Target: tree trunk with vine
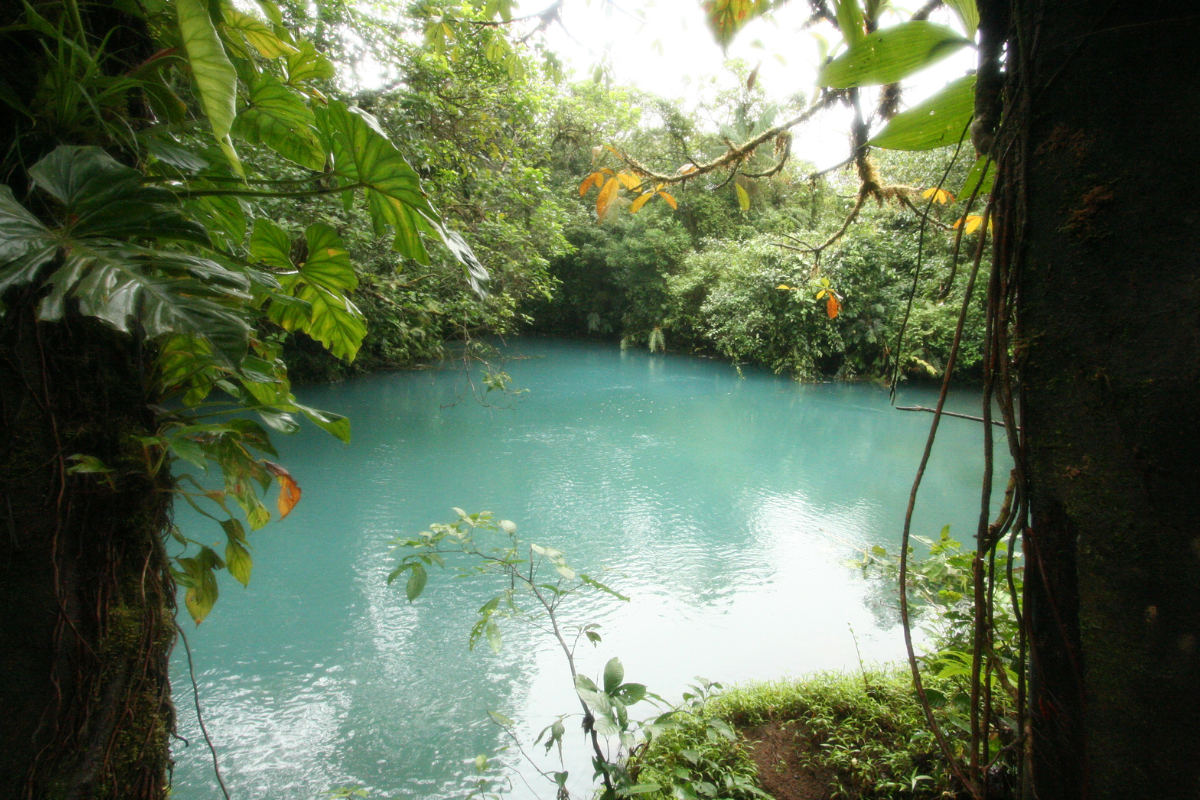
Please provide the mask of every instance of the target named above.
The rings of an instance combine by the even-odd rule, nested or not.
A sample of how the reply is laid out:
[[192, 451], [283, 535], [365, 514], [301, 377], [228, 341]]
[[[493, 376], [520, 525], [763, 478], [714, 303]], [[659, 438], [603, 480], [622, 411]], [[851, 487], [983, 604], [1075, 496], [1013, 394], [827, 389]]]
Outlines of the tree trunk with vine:
[[1008, 138], [1001, 137], [1003, 172], [997, 200], [1016, 218], [1010, 243], [1017, 267], [1017, 329], [1012, 351], [1020, 370], [1024, 456], [1031, 517], [1025, 540], [1030, 645], [1031, 782], [1026, 793], [1039, 798], [1196, 797], [1200, 792], [1200, 507], [1200, 461], [1193, 450], [1200, 437], [1200, 228], [1193, 189], [1200, 166], [1194, 131], [1200, 116], [1200, 63], [1195, 45], [1200, 28], [1194, 3], [1035, 2], [1031, 0], [993, 0], [984, 7], [1002, 5], [1010, 12]]
[[[3, 665], [0, 700], [5, 719], [0, 729], [0, 795], [7, 798], [165, 798], [169, 738], [174, 722], [168, 683], [168, 656], [174, 640], [174, 596], [162, 539], [169, 512], [166, 470], [156, 474], [137, 438], [152, 434], [154, 418], [145, 395], [142, 357], [131, 338], [74, 315], [51, 325], [34, 321], [34, 298], [9, 296], [0, 336], [0, 523], [0, 661]], [[73, 454], [93, 455], [114, 471], [107, 473], [70, 472]]]

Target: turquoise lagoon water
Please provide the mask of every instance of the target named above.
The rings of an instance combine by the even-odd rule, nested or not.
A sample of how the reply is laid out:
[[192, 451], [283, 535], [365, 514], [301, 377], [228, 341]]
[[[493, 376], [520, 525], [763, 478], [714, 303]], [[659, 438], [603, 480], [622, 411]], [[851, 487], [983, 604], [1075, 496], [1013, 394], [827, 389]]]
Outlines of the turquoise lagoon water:
[[[388, 541], [452, 518], [453, 505], [514, 520], [527, 540], [561, 549], [576, 568], [599, 575], [632, 600], [605, 598], [564, 608], [565, 623], [599, 622], [602, 644], [578, 648], [581, 672], [595, 676], [612, 656], [621, 657], [628, 679], [675, 699], [697, 675], [726, 683], [858, 666], [855, 638], [865, 662], [896, 661], [904, 651], [886, 593], [846, 564], [860, 549], [879, 543], [894, 548], [931, 416], [890, 409], [886, 391], [873, 385], [799, 384], [765, 371], [715, 361], [543, 338], [510, 341], [505, 368], [523, 393], [503, 407], [486, 407], [471, 398], [466, 377], [455, 367], [379, 375], [301, 392], [306, 403], [350, 415], [354, 433], [349, 447], [313, 428], [279, 442], [281, 457], [303, 487], [303, 501], [288, 519], [251, 535], [256, 569], [247, 590], [223, 575], [220, 601], [202, 627], [186, 622], [203, 713], [231, 795], [238, 800], [318, 798], [341, 786], [361, 786], [374, 798], [462, 797], [478, 753], [494, 754], [508, 742], [486, 713], [489, 708], [516, 720], [526, 743], [559, 714], [579, 710], [560, 649], [542, 632], [508, 626], [501, 653], [466, 648], [476, 609], [498, 590], [492, 578], [461, 580], [433, 571], [425, 594], [414, 605], [384, 580], [394, 561]], [[979, 423], [946, 419], [919, 499], [914, 532], [932, 536], [947, 522], [961, 539], [971, 535], [977, 517], [982, 433]], [[195, 800], [221, 797], [197, 722], [182, 645], [175, 652], [173, 679], [182, 741], [175, 746], [175, 799]], [[553, 797], [553, 790], [510, 747], [494, 764], [512, 767], [512, 798]], [[568, 720], [567, 762], [575, 795], [585, 792], [591, 772], [575, 720]], [[212, 523], [180, 513], [187, 535], [206, 541], [220, 538]], [[902, 390], [899, 404], [934, 405], [933, 389]], [[966, 391], [950, 398], [953, 409], [973, 412], [978, 396]], [[654, 711], [644, 703], [632, 709], [635, 719]], [[555, 759], [538, 759], [542, 769], [560, 769]]]

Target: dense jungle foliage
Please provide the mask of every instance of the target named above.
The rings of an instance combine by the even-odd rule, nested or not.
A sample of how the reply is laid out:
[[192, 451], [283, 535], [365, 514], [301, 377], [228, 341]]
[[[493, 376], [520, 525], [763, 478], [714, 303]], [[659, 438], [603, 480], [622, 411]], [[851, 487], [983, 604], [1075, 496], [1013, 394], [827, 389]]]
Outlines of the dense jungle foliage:
[[[402, 260], [374, 237], [364, 210], [345, 207], [335, 198], [260, 203], [263, 212], [298, 229], [318, 219], [334, 226], [343, 237], [362, 279], [352, 296], [367, 329], [356, 360], [338, 359], [303, 335], [290, 336], [285, 350], [293, 381], [324, 381], [382, 368], [410, 366], [446, 355], [446, 345], [479, 347], [483, 336], [526, 332], [609, 339], [625, 346], [650, 346], [652, 332], [667, 349], [759, 364], [804, 379], [882, 379], [899, 359], [902, 377], [939, 377], [947, 356], [963, 288], [946, 282], [956, 219], [954, 205], [932, 204], [933, 220], [921, 242], [919, 217], [903, 203], [870, 203], [840, 242], [815, 263], [796, 243], [823, 240], [839, 229], [856, 200], [857, 180], [849, 166], [818, 176], [800, 152], [774, 177], [722, 186], [703, 178], [675, 192], [676, 209], [661, 201], [629, 214], [629, 199], [597, 225], [596, 203], [576, 189], [607, 157], [600, 145], [614, 146], [656, 163], [683, 163], [722, 152], [727, 139], [744, 140], [804, 106], [804, 96], [776, 103], [748, 79], [747, 64], [729, 61], [722, 76], [703, 83], [699, 110], [628, 87], [564, 78], [546, 53], [509, 51], [497, 59], [494, 35], [485, 28], [457, 36], [453, 54], [403, 40], [387, 42], [387, 58], [395, 78], [379, 89], [342, 88], [340, 97], [373, 114], [424, 180], [434, 205], [466, 237], [493, 278], [482, 303], [450, 266], [425, 268]], [[879, 167], [917, 193], [938, 184], [951, 160], [953, 147], [922, 153], [877, 152]], [[977, 371], [979, 314], [971, 316], [957, 370], [968, 377]], [[894, 352], [915, 278], [915, 297], [902, 351]], [[835, 319], [817, 294], [828, 285], [842, 299]], [[944, 184], [959, 187], [971, 164], [959, 159]], [[426, 22], [420, 16], [408, 23], [416, 30]]]

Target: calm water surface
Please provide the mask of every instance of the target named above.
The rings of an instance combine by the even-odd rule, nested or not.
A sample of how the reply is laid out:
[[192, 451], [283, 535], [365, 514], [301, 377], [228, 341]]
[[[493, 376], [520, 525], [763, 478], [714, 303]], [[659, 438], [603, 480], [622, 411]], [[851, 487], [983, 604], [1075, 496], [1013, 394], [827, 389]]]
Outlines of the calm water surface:
[[[468, 397], [464, 375], [453, 369], [379, 375], [302, 392], [304, 402], [350, 415], [355, 435], [349, 447], [314, 429], [279, 442], [282, 459], [303, 486], [303, 501], [288, 519], [252, 535], [256, 570], [248, 590], [222, 575], [222, 597], [200, 629], [186, 621], [204, 717], [235, 800], [319, 798], [338, 786], [363, 785], [373, 797], [461, 797], [478, 753], [492, 754], [506, 742], [486, 710], [516, 718], [528, 740], [559, 714], [578, 709], [561, 653], [546, 635], [509, 626], [501, 654], [466, 648], [475, 610], [498, 590], [494, 582], [463, 580], [432, 572], [426, 594], [410, 606], [400, 586], [388, 587], [389, 540], [452, 518], [451, 507], [490, 511], [518, 522], [524, 538], [563, 550], [574, 567], [604, 576], [632, 602], [609, 600], [565, 609], [566, 622], [599, 622], [604, 641], [580, 654], [581, 672], [595, 675], [612, 655], [621, 656], [629, 679], [675, 699], [696, 674], [728, 683], [858, 666], [852, 627], [864, 661], [897, 660], [904, 646], [880, 592], [845, 564], [858, 548], [897, 544], [907, 496], [931, 416], [890, 410], [885, 390], [868, 385], [801, 385], [754, 368], [739, 373], [726, 363], [591, 344], [535, 339], [510, 342], [506, 369], [524, 393], [510, 408], [486, 408]], [[962, 539], [974, 530], [979, 492], [981, 428], [977, 422], [944, 421], [917, 511], [914, 532], [932, 536], [947, 522]], [[175, 799], [195, 800], [221, 797], [197, 723], [183, 648], [178, 647], [173, 677], [184, 745], [175, 745]], [[187, 535], [206, 541], [220, 538], [212, 523], [180, 515]], [[902, 391], [901, 404], [934, 405], [932, 390]], [[583, 756], [568, 762], [578, 791], [592, 770]], [[951, 397], [955, 410], [974, 411], [975, 396]], [[534, 796], [517, 777], [513, 798]], [[568, 733], [568, 748], [582, 754], [581, 740]], [[516, 753], [506, 752], [499, 763], [518, 764]]]

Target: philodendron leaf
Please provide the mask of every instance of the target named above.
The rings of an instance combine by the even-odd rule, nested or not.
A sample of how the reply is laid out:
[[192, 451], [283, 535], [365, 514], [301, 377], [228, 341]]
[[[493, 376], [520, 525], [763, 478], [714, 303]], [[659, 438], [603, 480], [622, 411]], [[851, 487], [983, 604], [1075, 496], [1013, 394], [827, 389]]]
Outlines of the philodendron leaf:
[[958, 142], [967, 134], [967, 130], [974, 113], [974, 99], [975, 75], [969, 75], [954, 81], [937, 94], [912, 108], [893, 117], [884, 128], [869, 141], [870, 145], [886, 149], [913, 151], [933, 149]]
[[430, 258], [421, 239], [421, 233], [437, 235], [432, 223], [439, 218], [421, 186], [420, 178], [390, 141], [386, 138], [374, 117], [335, 101], [318, 117], [334, 154], [334, 171], [343, 184], [364, 187], [369, 211], [376, 234], [385, 235], [390, 229], [394, 237], [393, 249], [405, 256], [427, 264]]
[[851, 45], [847, 51], [822, 68], [818, 76], [818, 85], [837, 88], [894, 83], [972, 43], [950, 28], [923, 20], [914, 20], [873, 32]]
[[451, 253], [464, 267], [468, 281], [477, 292], [482, 293], [481, 282], [487, 279], [487, 273], [460, 235], [444, 226], [421, 186], [419, 177], [387, 137], [373, 116], [358, 109], [349, 108], [338, 101], [330, 101], [327, 108], [317, 110], [318, 126], [334, 156], [334, 171], [342, 185], [362, 187], [376, 235], [392, 234], [394, 251], [422, 263], [430, 262], [422, 235], [431, 236], [445, 244]]
[[237, 116], [236, 131], [253, 144], [264, 144], [286, 159], [313, 170], [323, 170], [326, 157], [325, 151], [315, 131], [315, 117], [299, 94], [268, 73], [262, 73], [255, 80], [251, 88], [248, 106]]
[[205, 3], [200, 0], [176, 0], [175, 4], [181, 36], [203, 109], [211, 125], [214, 136], [236, 173], [242, 175], [242, 168], [229, 136], [236, 112], [236, 94], [237, 74], [233, 64], [229, 61]]
[[53, 229], [42, 224], [18, 206], [6, 188], [0, 195], [0, 287], [32, 281], [57, 252], [64, 255], [44, 281], [50, 292], [40, 302], [38, 314], [45, 321], [62, 318], [67, 298], [77, 300], [80, 313], [99, 318], [115, 329], [131, 333], [134, 321], [149, 339], [182, 333], [208, 342], [217, 358], [230, 365], [241, 363], [248, 343], [249, 325], [240, 306], [250, 299], [248, 278], [211, 260], [184, 252], [156, 249], [121, 239], [181, 240], [207, 244], [207, 232], [181, 215], [170, 192], [140, 186], [135, 172], [114, 161], [97, 148], [61, 147], [29, 170], [35, 184], [61, 202], [64, 220]]

